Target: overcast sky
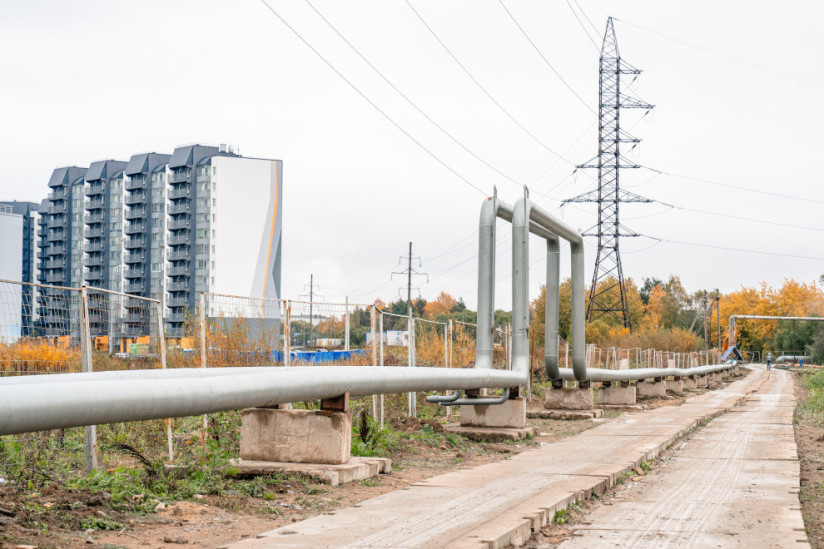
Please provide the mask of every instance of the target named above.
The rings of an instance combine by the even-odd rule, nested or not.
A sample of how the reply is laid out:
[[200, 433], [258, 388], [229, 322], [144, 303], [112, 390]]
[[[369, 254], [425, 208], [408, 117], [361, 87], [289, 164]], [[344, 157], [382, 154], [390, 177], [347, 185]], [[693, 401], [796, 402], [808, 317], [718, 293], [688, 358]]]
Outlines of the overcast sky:
[[[232, 144], [244, 155], [282, 159], [284, 163], [283, 296], [297, 299], [313, 272], [326, 301], [394, 299], [403, 281], [389, 278], [411, 240], [429, 278], [415, 281], [426, 299], [446, 290], [476, 305], [477, 217], [483, 197], [497, 184], [499, 196], [512, 204], [523, 190], [468, 153], [427, 120], [366, 65], [303, 0], [268, 0], [277, 12], [363, 94], [433, 155], [429, 154], [380, 113], [319, 58], [259, 1], [6, 1], [0, 4], [0, 121], [0, 198], [38, 201], [44, 197], [52, 168], [152, 151], [166, 152], [187, 143]], [[754, 192], [640, 170], [621, 174], [626, 189], [676, 206], [728, 214], [717, 216], [653, 204], [622, 207], [622, 222], [639, 233], [675, 241], [763, 252], [730, 251], [640, 238], [622, 240], [624, 274], [633, 278], [678, 274], [688, 289], [732, 289], [765, 281], [775, 286], [786, 276], [811, 282], [824, 272], [821, 171], [814, 167], [824, 148], [824, 37], [819, 28], [824, 9], [820, 2], [579, 0], [582, 9], [601, 35], [608, 15], [614, 16], [622, 58], [644, 71], [630, 92], [657, 107], [649, 114], [627, 110], [624, 126], [644, 141], [626, 157], [659, 170], [749, 189]], [[403, 0], [345, 2], [309, 0], [378, 70], [433, 120], [486, 163], [532, 190], [532, 197], [552, 211], [566, 198], [595, 188], [594, 173], [571, 172], [597, 152], [598, 77], [598, 52], [586, 33], [601, 44], [584, 16], [579, 25], [567, 0], [504, 3], [573, 92], [562, 83], [523, 36], [497, 0], [443, 2], [411, 0], [412, 5], [500, 107], [463, 72]], [[510, 307], [510, 228], [499, 222], [498, 305]], [[576, 205], [559, 212], [571, 226], [587, 230], [596, 220], [594, 205]], [[544, 271], [542, 247], [536, 238], [531, 253], [534, 297]], [[587, 275], [591, 277], [595, 241], [587, 249]], [[562, 277], [569, 275], [568, 255], [563, 255]], [[666, 37], [702, 46], [701, 51]]]

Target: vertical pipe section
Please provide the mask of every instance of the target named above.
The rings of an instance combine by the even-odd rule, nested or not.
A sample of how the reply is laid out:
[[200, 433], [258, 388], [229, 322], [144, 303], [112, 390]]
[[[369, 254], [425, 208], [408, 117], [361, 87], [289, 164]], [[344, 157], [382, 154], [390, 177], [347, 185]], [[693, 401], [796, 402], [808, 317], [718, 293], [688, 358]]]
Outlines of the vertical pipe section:
[[494, 319], [495, 267], [496, 225], [499, 203], [496, 197], [491, 197], [483, 202], [480, 215], [479, 232], [478, 294], [476, 346], [476, 368], [489, 369], [493, 368], [493, 339]]
[[513, 312], [512, 323], [513, 337], [512, 350], [513, 360], [512, 371], [527, 374], [529, 370], [529, 348], [528, 339], [529, 317], [529, 252], [528, 248], [529, 228], [529, 220], [531, 204], [528, 198], [524, 197], [518, 200], [513, 209], [512, 228], [512, 300]]
[[560, 277], [560, 246], [557, 240], [547, 239], [547, 265], [545, 295], [545, 368], [549, 378], [552, 381], [560, 380], [560, 374], [558, 362], [559, 354], [559, 299]]

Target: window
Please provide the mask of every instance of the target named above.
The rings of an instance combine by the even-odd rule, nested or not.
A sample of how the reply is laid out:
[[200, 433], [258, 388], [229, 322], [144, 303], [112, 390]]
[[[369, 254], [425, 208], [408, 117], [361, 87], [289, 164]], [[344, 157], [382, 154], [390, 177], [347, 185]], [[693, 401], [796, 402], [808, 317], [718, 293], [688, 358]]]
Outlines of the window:
[[197, 228], [196, 233], [197, 238], [208, 238], [209, 233], [207, 229], [198, 229]]
[[155, 217], [153, 217], [151, 221], [151, 227], [153, 228], [157, 228], [159, 225], [159, 218]]
[[212, 254], [216, 253], [215, 252], [215, 245], [212, 245], [211, 250]]
[[207, 269], [208, 267], [208, 261], [206, 260], [197, 260], [197, 268], [203, 270]]
[[199, 254], [203, 254], [208, 253], [208, 245], [206, 244], [197, 244], [196, 247], [196, 253]]
[[161, 263], [159, 262], [153, 262], [151, 265], [151, 272], [156, 273], [161, 271]]
[[198, 201], [198, 206], [205, 208], [208, 208], [209, 204], [209, 202], [208, 198], [199, 198]]
[[112, 230], [114, 231], [118, 231], [122, 230], [122, 223], [120, 222], [114, 222], [116, 223], [112, 223]]
[[81, 217], [81, 214], [77, 213], [74, 213], [72, 216], [73, 221], [76, 221], [74, 222], [80, 221]]
[[158, 242], [160, 239], [161, 234], [158, 232], [155, 232], [151, 233], [151, 241], [154, 242]]
[[153, 203], [151, 208], [151, 212], [156, 213], [161, 211], [161, 204], [157, 203]]
[[213, 261], [211, 261], [211, 269], [214, 270], [215, 268], [215, 262]]
[[206, 213], [198, 213], [197, 216], [197, 222], [201, 222], [205, 223], [209, 221], [208, 214]]
[[113, 261], [118, 261], [119, 259], [119, 252], [115, 251], [111, 251], [113, 252], [110, 252], [110, 259]]

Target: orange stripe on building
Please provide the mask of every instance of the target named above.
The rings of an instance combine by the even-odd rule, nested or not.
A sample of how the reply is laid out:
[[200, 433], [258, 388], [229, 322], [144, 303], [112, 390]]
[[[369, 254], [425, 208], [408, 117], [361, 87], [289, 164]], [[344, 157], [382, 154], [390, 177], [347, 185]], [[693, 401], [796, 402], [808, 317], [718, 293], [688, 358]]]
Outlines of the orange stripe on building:
[[279, 181], [277, 168], [279, 167], [275, 162], [275, 198], [270, 231], [270, 240], [267, 254], [266, 269], [266, 274], [264, 278], [263, 287], [262, 298], [265, 298], [265, 291], [269, 273], [268, 269], [270, 262], [273, 239], [277, 213], [279, 200]]

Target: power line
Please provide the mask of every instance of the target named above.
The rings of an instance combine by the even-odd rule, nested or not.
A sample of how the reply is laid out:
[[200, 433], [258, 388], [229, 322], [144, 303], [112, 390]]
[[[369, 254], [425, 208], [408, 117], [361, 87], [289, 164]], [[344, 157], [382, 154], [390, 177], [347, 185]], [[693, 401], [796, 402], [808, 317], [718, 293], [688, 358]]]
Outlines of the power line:
[[420, 142], [402, 127], [375, 103], [370, 99], [354, 84], [348, 79], [317, 50], [305, 39], [265, 0], [260, 0], [269, 10], [273, 14], [302, 42], [314, 53], [334, 72], [368, 103], [401, 132], [431, 157], [462, 181], [484, 195], [488, 194], [482, 190], [454, 169]]
[[469, 154], [499, 175], [516, 185], [523, 186], [523, 184], [486, 161], [445, 129], [429, 115], [425, 112], [411, 99], [404, 93], [354, 46], [309, 0], [305, 0], [306, 3], [337, 35], [342, 40], [388, 85], [396, 92], [412, 107], [451, 140]]
[[548, 67], [565, 86], [591, 113], [595, 114], [595, 111], [589, 105], [571, 86], [544, 55], [503, 2], [503, 0], [498, 0], [499, 3], [515, 25]]
[[718, 212], [696, 208], [675, 205], [657, 200], [652, 201], [668, 207], [674, 209], [709, 215], [751, 222], [798, 229], [820, 232], [824, 232], [824, 229], [815, 227], [798, 225], [772, 221], [765, 219], [760, 219], [741, 216], [722, 212]]
[[588, 16], [585, 11], [582, 7], [577, 0], [572, 0], [587, 21], [590, 25], [595, 33], [595, 35], [600, 37], [600, 32], [596, 25], [592, 21]]
[[824, 83], [820, 82], [771, 67], [752, 62], [717, 50], [689, 42], [624, 20], [613, 18], [615, 21], [619, 21], [627, 25], [680, 44], [727, 60], [733, 62], [780, 77], [821, 89], [824, 89]]
[[456, 56], [420, 14], [412, 5], [409, 0], [405, 0], [406, 4], [440, 45], [459, 67], [485, 95], [489, 98], [492, 103], [527, 135], [543, 148], [557, 157], [562, 159], [571, 165], [575, 163], [565, 158], [547, 145], [539, 138], [531, 132], [519, 121], [499, 102], [486, 89]]
[[[570, 2], [567, 0], [565, 1], [585, 34], [596, 50], [600, 50], [595, 40], [593, 39]], [[576, 5], [581, 9], [577, 3], [576, 1]], [[583, 15], [586, 17], [586, 14]], [[597, 30], [596, 35], [597, 37]]]
[[655, 237], [648, 235], [639, 234], [643, 237], [661, 242], [708, 248], [729, 251], [751, 253], [772, 256], [815, 260], [820, 261], [824, 261], [824, 257], [816, 256], [809, 256], [794, 254], [790, 254], [778, 252], [769, 252], [758, 250], [720, 246], [716, 245], [682, 241]]
[[684, 175], [657, 169], [647, 166], [641, 165], [640, 167], [661, 175], [680, 178], [693, 181], [701, 182], [718, 186], [728, 188], [774, 197], [787, 199], [809, 203], [824, 204], [824, 201], [815, 199], [767, 191], [759, 190], [737, 185], [696, 177]]

